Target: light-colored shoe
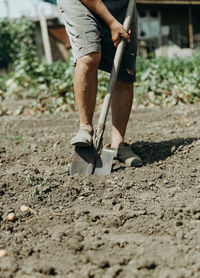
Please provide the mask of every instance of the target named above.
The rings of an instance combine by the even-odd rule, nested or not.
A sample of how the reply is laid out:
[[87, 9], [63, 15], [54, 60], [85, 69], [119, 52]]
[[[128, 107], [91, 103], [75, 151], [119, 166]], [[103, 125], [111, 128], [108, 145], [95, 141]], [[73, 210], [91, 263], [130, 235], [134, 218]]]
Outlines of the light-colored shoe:
[[143, 162], [141, 158], [133, 152], [131, 145], [127, 144], [128, 143], [123, 143], [116, 149], [115, 158], [122, 162], [124, 162], [126, 165], [134, 167], [138, 167], [143, 165]]
[[85, 128], [81, 128], [77, 131], [79, 132], [72, 138], [70, 142], [71, 144], [72, 145], [80, 147], [87, 147], [91, 146], [92, 142], [93, 130], [83, 129]]

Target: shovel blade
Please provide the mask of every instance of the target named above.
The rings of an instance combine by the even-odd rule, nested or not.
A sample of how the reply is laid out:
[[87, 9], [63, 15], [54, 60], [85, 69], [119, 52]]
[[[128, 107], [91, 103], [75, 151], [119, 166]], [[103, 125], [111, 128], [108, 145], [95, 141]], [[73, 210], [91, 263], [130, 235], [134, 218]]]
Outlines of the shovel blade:
[[100, 155], [96, 160], [96, 162], [94, 170], [94, 174], [98, 176], [102, 176], [110, 174], [112, 170], [113, 160], [115, 152], [113, 149], [109, 148], [103, 148]]
[[70, 168], [70, 175], [72, 176], [78, 173], [84, 175], [92, 175], [94, 170], [95, 164], [95, 151], [93, 146], [89, 147], [75, 147], [74, 157], [73, 158]]

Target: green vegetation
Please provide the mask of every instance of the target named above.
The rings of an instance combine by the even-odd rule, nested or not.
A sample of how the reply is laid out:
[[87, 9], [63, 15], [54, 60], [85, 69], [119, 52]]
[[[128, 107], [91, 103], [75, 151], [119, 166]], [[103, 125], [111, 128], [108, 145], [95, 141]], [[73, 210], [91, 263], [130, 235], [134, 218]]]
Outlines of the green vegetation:
[[[59, 61], [55, 62], [50, 65], [47, 64], [44, 59], [38, 59], [36, 45], [34, 39], [35, 26], [33, 22], [26, 18], [20, 18], [11, 23], [6, 19], [0, 21], [0, 69], [4, 69], [0, 75], [0, 101], [6, 98], [35, 98], [35, 110], [44, 113], [56, 113], [76, 108], [75, 107], [73, 89], [73, 76], [74, 68], [71, 60], [67, 63]], [[183, 103], [193, 103], [200, 100], [200, 51], [197, 50], [192, 58], [183, 59], [177, 58], [172, 59], [162, 58], [156, 58], [146, 59], [139, 57], [137, 61], [137, 81], [135, 85], [135, 93], [136, 103], [147, 106], [152, 104], [161, 106], [168, 105], [175, 105]], [[108, 73], [99, 72], [99, 87], [98, 89], [100, 98], [104, 97], [109, 77]], [[12, 70], [7, 73], [7, 68], [12, 64]], [[3, 114], [1, 106], [0, 108], [0, 115]]]
[[137, 65], [137, 79], [135, 91], [136, 91], [136, 99], [138, 104], [148, 105], [153, 104], [165, 106], [166, 105], [175, 105], [183, 103], [194, 103], [200, 100], [200, 50], [196, 50], [191, 58], [180, 58], [176, 57], [172, 59], [164, 58], [163, 57], [146, 60], [138, 56]]
[[18, 144], [22, 142], [23, 140], [22, 136], [14, 136], [8, 135], [10, 136], [6, 135], [0, 135], [0, 139], [7, 139], [14, 142], [16, 144]]
[[[0, 76], [0, 99], [11, 98], [9, 97], [22, 98], [34, 98], [36, 101], [36, 105], [35, 109], [41, 112], [58, 112], [69, 109], [70, 107], [74, 107], [73, 82], [73, 74], [74, 68], [72, 63], [66, 63], [59, 61], [48, 65], [43, 58], [42, 60], [37, 57], [37, 51], [34, 38], [35, 24], [27, 18], [20, 18], [11, 23], [6, 19], [0, 21], [0, 41], [4, 42], [1, 47], [0, 52], [0, 57], [4, 57], [0, 61], [0, 68], [8, 68], [9, 63], [13, 63], [13, 71], [6, 73], [2, 73]], [[7, 48], [8, 45], [12, 45], [12, 47]]]

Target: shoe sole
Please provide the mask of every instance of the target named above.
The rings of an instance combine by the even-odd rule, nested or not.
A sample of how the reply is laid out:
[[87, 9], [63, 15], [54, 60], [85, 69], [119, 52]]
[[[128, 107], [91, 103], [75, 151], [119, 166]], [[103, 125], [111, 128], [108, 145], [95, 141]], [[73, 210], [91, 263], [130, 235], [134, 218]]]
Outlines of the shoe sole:
[[77, 147], [90, 147], [91, 145], [91, 144], [80, 142], [76, 143], [71, 144], [73, 143], [70, 144]]
[[88, 142], [87, 140], [83, 140], [86, 138], [82, 138], [77, 141], [75, 141], [71, 140], [71, 145], [79, 147], [90, 147], [92, 143], [93, 142]]
[[130, 163], [127, 162], [123, 160], [116, 157], [113, 158], [117, 160], [120, 162], [121, 162], [130, 167], [140, 167], [144, 165], [142, 161], [133, 161]]

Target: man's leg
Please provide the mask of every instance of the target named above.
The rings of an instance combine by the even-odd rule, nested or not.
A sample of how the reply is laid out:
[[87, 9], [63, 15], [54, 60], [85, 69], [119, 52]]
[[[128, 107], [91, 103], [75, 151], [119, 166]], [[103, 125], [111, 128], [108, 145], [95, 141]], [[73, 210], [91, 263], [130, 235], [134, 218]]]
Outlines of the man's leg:
[[122, 143], [123, 143], [127, 125], [129, 118], [132, 106], [133, 100], [133, 84], [117, 80], [115, 90], [113, 93], [112, 98], [112, 124], [113, 122], [112, 129], [112, 138], [111, 147], [116, 148]]
[[135, 166], [135, 167], [143, 165], [141, 158], [133, 152], [131, 145], [124, 143], [124, 138], [132, 106], [133, 100], [133, 84], [125, 82], [118, 80], [116, 84], [115, 91], [113, 92], [112, 101], [112, 136], [111, 147], [116, 149], [116, 158], [130, 166]]
[[71, 144], [81, 146], [89, 146], [92, 142], [92, 133], [93, 129], [92, 124], [93, 116], [96, 102], [97, 88], [97, 77], [98, 69], [101, 57], [101, 53], [96, 52], [84, 56], [78, 59], [77, 59], [74, 78], [74, 84], [75, 98], [77, 106], [79, 111], [80, 123], [80, 129], [77, 135], [71, 140]]

